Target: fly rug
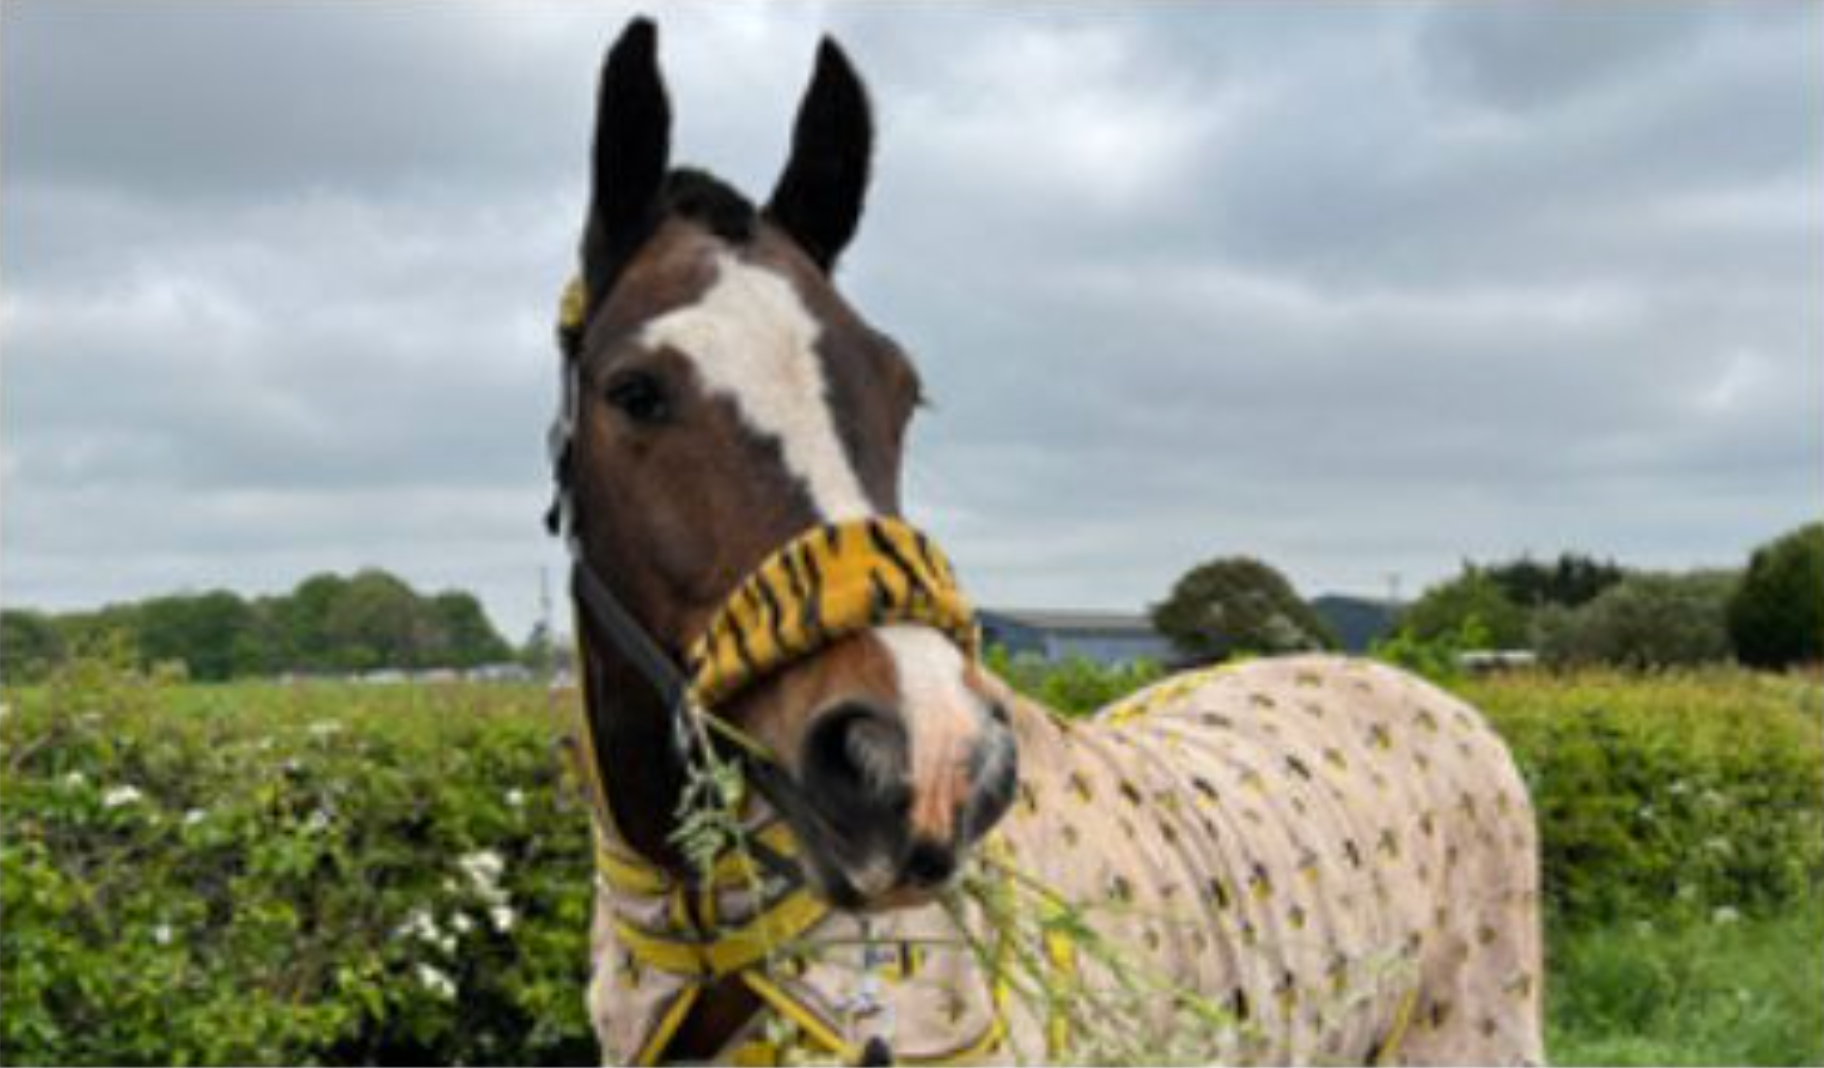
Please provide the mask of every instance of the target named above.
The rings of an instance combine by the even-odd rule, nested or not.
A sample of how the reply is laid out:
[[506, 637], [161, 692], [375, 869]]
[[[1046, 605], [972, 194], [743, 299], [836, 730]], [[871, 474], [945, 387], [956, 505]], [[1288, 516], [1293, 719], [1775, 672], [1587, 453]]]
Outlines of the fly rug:
[[[983, 845], [988, 878], [1012, 884], [1002, 909], [909, 908], [863, 918], [826, 910], [777, 886], [768, 895], [808, 909], [773, 930], [772, 960], [755, 945], [752, 978], [809, 1050], [853, 1061], [876, 1038], [901, 1061], [1129, 1059], [1280, 1063], [1530, 1064], [1543, 1062], [1534, 823], [1526, 790], [1503, 745], [1474, 710], [1428, 684], [1374, 662], [1306, 655], [1174, 676], [1082, 722], [1006, 692], [1022, 768], [1015, 805]], [[598, 918], [593, 1009], [611, 1054], [621, 1061], [655, 1057], [705, 969], [696, 961], [660, 962], [650, 941], [679, 935], [663, 881], [634, 885], [608, 877]], [[730, 931], [752, 925], [754, 896], [725, 874], [729, 889], [708, 895]], [[745, 1056], [780, 1052], [758, 1020], [730, 1045]], [[754, 822], [755, 836], [790, 849], [783, 825], [765, 816]], [[1004, 910], [1031, 910], [1039, 923], [1008, 932]], [[1185, 1011], [1180, 994], [1202, 997], [1216, 1012]], [[1174, 1054], [1174, 1030], [1203, 1027]], [[616, 841], [607, 873], [628, 867]], [[1020, 952], [1038, 963], [1023, 972], [1011, 958]]]
[[1087, 719], [1069, 719], [1021, 698], [982, 666], [975, 618], [941, 549], [899, 511], [901, 447], [922, 393], [910, 357], [844, 300], [831, 279], [861, 214], [873, 133], [863, 86], [838, 47], [823, 42], [782, 178], [762, 208], [703, 171], [669, 167], [670, 109], [657, 68], [655, 27], [636, 19], [611, 49], [602, 74], [589, 213], [578, 274], [561, 303], [562, 403], [551, 437], [558, 493], [550, 521], [570, 547], [583, 698], [574, 754], [594, 812], [598, 871], [589, 1011], [610, 1062], [907, 1062], [1539, 1063], [1543, 1058], [1536, 828], [1527, 790], [1506, 748], [1473, 708], [1386, 665], [1327, 656], [1252, 660], [1173, 676]]

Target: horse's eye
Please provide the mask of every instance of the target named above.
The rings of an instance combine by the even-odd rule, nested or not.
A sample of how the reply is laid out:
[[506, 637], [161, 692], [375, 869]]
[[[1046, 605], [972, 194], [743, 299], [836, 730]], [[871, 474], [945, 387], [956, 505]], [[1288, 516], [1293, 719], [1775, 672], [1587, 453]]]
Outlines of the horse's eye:
[[654, 425], [668, 421], [672, 413], [672, 408], [664, 386], [655, 376], [645, 372], [631, 371], [614, 377], [608, 384], [605, 395], [608, 402], [632, 421], [639, 424]]

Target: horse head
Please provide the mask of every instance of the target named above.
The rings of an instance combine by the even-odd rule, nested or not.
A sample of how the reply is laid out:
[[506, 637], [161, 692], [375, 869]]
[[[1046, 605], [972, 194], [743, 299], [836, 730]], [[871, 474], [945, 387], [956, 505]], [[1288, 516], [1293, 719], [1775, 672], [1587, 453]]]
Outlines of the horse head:
[[[941, 554], [900, 519], [900, 470], [906, 434], [922, 395], [910, 357], [841, 295], [832, 274], [863, 213], [873, 130], [865, 88], [839, 46], [825, 38], [796, 120], [789, 160], [764, 207], [709, 174], [670, 164], [670, 107], [657, 63], [655, 27], [639, 19], [611, 47], [601, 75], [589, 210], [563, 330], [567, 391], [562, 464], [573, 553], [667, 658], [697, 679], [715, 675], [714, 713], [763, 745], [801, 802], [786, 809], [806, 872], [824, 898], [849, 909], [881, 908], [921, 900], [948, 881], [964, 852], [1006, 812], [1016, 776], [1016, 751], [1005, 713], [981, 677]], [[667, 711], [603, 637], [585, 626], [586, 665], [622, 727], [602, 755], [607, 778], [671, 783], [673, 788], [622, 791], [620, 820], [668, 821], [678, 756], [659, 744]], [[829, 587], [845, 581], [853, 594], [845, 620], [821, 618]]]

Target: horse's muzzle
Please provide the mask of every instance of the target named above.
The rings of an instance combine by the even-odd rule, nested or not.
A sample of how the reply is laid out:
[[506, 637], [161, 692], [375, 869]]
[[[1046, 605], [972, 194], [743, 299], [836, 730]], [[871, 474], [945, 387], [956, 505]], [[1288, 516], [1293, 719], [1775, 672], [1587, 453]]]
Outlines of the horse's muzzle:
[[915, 775], [911, 736], [901, 715], [867, 702], [848, 701], [824, 711], [806, 736], [799, 776], [804, 793], [820, 814], [823, 826], [807, 845], [819, 867], [826, 893], [837, 904], [856, 909], [876, 906], [941, 889], [954, 876], [968, 847], [988, 832], [1009, 808], [1017, 781], [1017, 751], [1011, 731], [998, 719], [982, 713], [979, 727], [937, 774]]

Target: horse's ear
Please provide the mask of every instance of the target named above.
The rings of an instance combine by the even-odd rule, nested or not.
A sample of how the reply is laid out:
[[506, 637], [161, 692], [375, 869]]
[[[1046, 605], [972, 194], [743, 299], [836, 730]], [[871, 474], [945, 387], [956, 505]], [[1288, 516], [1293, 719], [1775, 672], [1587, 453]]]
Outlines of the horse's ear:
[[649, 235], [656, 221], [661, 189], [669, 158], [671, 115], [669, 103], [656, 61], [657, 30], [649, 18], [633, 19], [607, 53], [601, 75], [597, 109], [590, 207], [581, 250], [583, 273], [591, 305], [605, 298], [617, 271]]
[[866, 90], [841, 48], [826, 36], [819, 47], [815, 71], [797, 115], [790, 158], [765, 210], [771, 219], [789, 233], [812, 259], [828, 272], [854, 234], [862, 212], [870, 168], [872, 124]]

